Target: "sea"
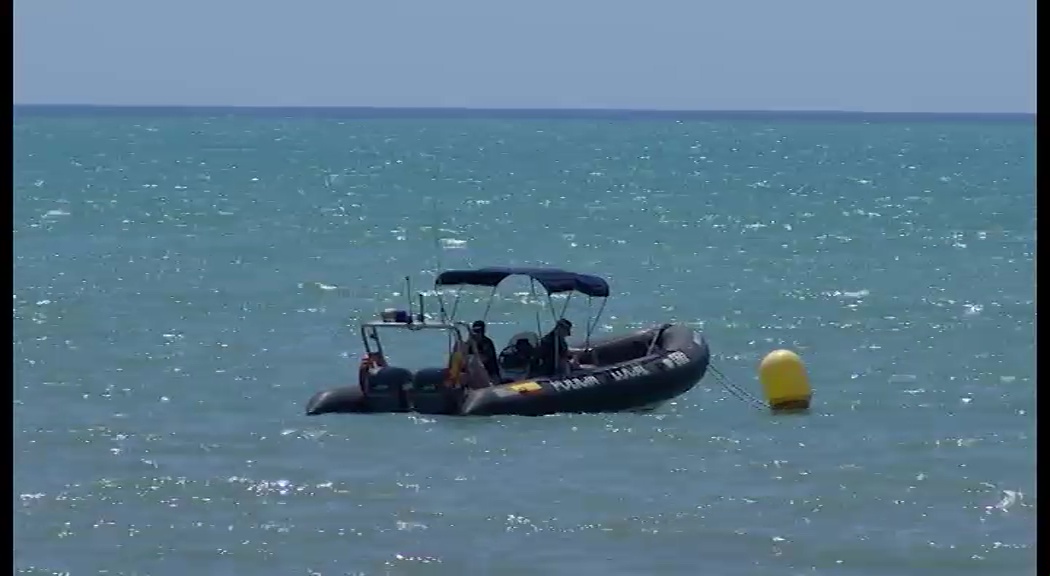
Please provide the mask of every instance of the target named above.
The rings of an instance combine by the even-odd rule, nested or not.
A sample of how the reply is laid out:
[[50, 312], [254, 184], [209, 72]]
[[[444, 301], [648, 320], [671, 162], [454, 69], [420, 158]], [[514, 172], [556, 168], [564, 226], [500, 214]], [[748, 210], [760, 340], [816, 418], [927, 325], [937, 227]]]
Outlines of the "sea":
[[[21, 575], [527, 575], [1014, 576], [1036, 572], [1035, 115], [722, 114], [16, 107], [13, 131], [14, 571]], [[388, 308], [416, 307], [421, 292], [428, 317], [439, 314], [439, 299], [463, 321], [485, 318], [499, 348], [516, 332], [548, 326], [564, 305], [580, 340], [591, 317], [594, 338], [671, 321], [693, 326], [712, 346], [712, 371], [692, 390], [651, 413], [460, 418], [411, 415], [304, 415], [305, 402], [317, 391], [354, 382], [363, 346], [358, 326]], [[548, 300], [518, 277], [497, 288], [434, 292], [438, 270], [494, 265], [553, 266], [604, 277], [613, 292], [606, 305], [579, 295]], [[792, 349], [805, 363], [814, 397], [808, 414], [776, 415], [733, 394], [731, 386], [762, 398], [757, 366], [766, 353]], [[432, 335], [394, 333], [384, 344], [393, 361], [414, 368], [444, 361]]]

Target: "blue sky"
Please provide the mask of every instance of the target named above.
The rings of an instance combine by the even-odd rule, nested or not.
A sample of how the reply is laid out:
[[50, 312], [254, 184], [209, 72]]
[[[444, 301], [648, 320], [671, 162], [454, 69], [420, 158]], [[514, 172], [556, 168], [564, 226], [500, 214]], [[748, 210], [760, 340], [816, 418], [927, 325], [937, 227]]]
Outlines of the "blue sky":
[[15, 0], [15, 103], [180, 105], [694, 109], [731, 110], [835, 110], [911, 112], [1035, 112], [1035, 0], [536, 0], [514, 3], [503, 0], [310, 0], [278, 2], [271, 0]]

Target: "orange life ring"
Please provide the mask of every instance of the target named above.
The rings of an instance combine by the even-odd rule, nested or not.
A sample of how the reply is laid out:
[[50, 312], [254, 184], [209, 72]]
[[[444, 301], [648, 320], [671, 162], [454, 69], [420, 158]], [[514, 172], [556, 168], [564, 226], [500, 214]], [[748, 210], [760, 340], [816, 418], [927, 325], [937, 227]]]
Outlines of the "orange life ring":
[[366, 383], [369, 376], [375, 368], [379, 368], [383, 366], [383, 363], [381, 357], [378, 353], [370, 353], [362, 357], [358, 368], [359, 384], [363, 390], [366, 388]]

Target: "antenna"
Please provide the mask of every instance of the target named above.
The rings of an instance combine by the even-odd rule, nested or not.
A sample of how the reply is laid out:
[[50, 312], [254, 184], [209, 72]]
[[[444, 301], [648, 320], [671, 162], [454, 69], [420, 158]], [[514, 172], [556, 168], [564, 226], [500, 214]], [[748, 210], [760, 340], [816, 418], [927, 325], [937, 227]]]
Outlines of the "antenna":
[[413, 317], [413, 303], [411, 295], [411, 283], [410, 276], [406, 275], [405, 277], [406, 285], [406, 293], [405, 295], [408, 301], [408, 320], [411, 324]]
[[444, 269], [442, 259], [442, 249], [439, 236], [440, 232], [441, 219], [438, 211], [437, 198], [431, 198], [432, 206], [433, 223], [431, 227], [432, 231], [432, 239], [434, 244], [437, 268], [439, 272]]
[[[441, 222], [438, 211], [437, 198], [431, 197], [433, 217], [432, 232], [432, 237], [435, 251], [437, 270], [436, 274], [440, 274], [444, 269], [442, 258], [442, 247], [440, 243], [439, 233], [439, 229]], [[436, 290], [436, 294], [438, 302], [441, 318], [441, 322], [446, 322], [448, 318], [448, 314], [445, 305], [443, 296], [440, 290]]]

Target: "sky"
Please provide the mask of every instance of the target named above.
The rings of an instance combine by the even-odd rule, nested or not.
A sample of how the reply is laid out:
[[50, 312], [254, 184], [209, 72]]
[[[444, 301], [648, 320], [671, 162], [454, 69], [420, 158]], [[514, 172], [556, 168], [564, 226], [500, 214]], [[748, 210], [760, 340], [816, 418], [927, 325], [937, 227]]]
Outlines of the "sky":
[[875, 112], [1036, 112], [1036, 0], [536, 0], [512, 2], [505, 0], [94, 0], [14, 0], [14, 98], [16, 104], [267, 106], [338, 106], [704, 110], [833, 110]]

